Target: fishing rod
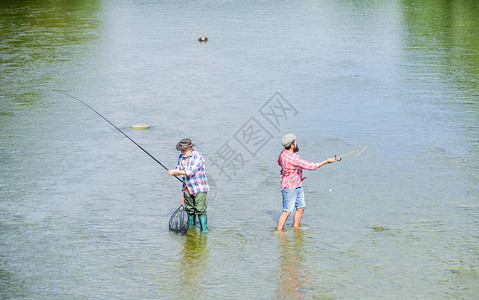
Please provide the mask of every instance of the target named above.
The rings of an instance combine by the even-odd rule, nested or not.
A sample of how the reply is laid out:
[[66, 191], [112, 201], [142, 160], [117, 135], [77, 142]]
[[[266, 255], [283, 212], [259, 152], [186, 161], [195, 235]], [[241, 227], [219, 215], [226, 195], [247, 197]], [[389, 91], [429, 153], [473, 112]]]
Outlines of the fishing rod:
[[[356, 157], [364, 151], [368, 146], [367, 144], [366, 146], [362, 147], [359, 148], [350, 152], [345, 154], [338, 157], [337, 160], [340, 161], [342, 160], [342, 157], [344, 157], [354, 153], [358, 151], [361, 151], [354, 156]], [[335, 157], [336, 159], [336, 156]]]
[[[126, 134], [111, 122], [98, 112], [89, 105], [81, 100], [69, 94], [59, 90], [52, 90], [60, 93], [70, 97], [78, 101], [93, 111], [97, 114], [112, 126], [120, 132], [132, 142], [142, 150], [165, 169], [167, 170], [169, 169], [165, 166], [158, 160], [142, 147]], [[175, 175], [173, 176], [181, 182], [184, 182], [180, 178]]]

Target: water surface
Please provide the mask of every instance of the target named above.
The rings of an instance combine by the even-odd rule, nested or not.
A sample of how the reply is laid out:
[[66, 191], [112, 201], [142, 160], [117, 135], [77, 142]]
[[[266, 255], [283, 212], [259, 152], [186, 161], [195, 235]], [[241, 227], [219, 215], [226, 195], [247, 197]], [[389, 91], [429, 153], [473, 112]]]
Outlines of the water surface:
[[[179, 298], [317, 298], [321, 299], [434, 298], [473, 299], [479, 292], [478, 236], [479, 214], [478, 192], [479, 172], [479, 67], [479, 5], [474, 1], [305, 1], [220, 2], [136, 1], [1, 1], [0, 86], [0, 298], [115, 298], [126, 299]], [[174, 144], [188, 135], [207, 158], [207, 173], [215, 183], [208, 210], [210, 232], [203, 236], [194, 230], [184, 237], [168, 232], [168, 219], [180, 202], [180, 183], [100, 117], [75, 100], [53, 90], [61, 90], [90, 104], [167, 166], [174, 167], [178, 153]], [[289, 219], [283, 234], [274, 231], [281, 208], [278, 159], [281, 137], [291, 131], [297, 135], [303, 159], [318, 161], [368, 145], [368, 150], [313, 172], [305, 172], [306, 209], [301, 229], [293, 230]], [[293, 108], [274, 124], [263, 115], [265, 105], [279, 99]], [[237, 139], [250, 124], [262, 125], [263, 139], [251, 144]], [[242, 157], [231, 170], [220, 170], [225, 148]], [[148, 123], [152, 128], [141, 131], [130, 129], [131, 124]], [[197, 43], [197, 36], [204, 34], [210, 38], [206, 44]]]

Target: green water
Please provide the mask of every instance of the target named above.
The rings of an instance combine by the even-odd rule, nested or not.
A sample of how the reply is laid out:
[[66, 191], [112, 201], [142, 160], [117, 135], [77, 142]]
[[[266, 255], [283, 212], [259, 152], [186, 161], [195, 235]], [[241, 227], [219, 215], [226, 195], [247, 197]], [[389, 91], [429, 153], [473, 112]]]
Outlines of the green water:
[[[324, 299], [475, 299], [479, 292], [479, 35], [479, 5], [474, 1], [198, 1], [24, 1], [0, 1], [0, 299], [183, 299], [187, 298]], [[206, 158], [207, 172], [213, 186], [208, 209], [209, 234], [202, 235], [195, 228], [185, 237], [168, 232], [168, 219], [181, 200], [180, 183], [100, 117], [74, 99], [53, 90], [61, 90], [90, 104], [167, 166], [176, 166], [176, 142], [188, 135]], [[307, 204], [301, 229], [293, 230], [289, 219], [282, 235], [274, 230], [281, 211], [280, 177], [277, 162], [283, 134], [295, 132], [303, 159], [318, 161], [368, 145], [366, 151], [312, 172], [306, 170], [303, 184]], [[253, 125], [261, 134], [246, 140], [244, 133]], [[290, 110], [276, 110], [276, 118], [266, 112], [279, 103]], [[149, 130], [132, 130], [131, 124], [149, 123]], [[225, 153], [237, 157], [223, 170]], [[198, 35], [207, 35], [208, 43], [199, 44]]]

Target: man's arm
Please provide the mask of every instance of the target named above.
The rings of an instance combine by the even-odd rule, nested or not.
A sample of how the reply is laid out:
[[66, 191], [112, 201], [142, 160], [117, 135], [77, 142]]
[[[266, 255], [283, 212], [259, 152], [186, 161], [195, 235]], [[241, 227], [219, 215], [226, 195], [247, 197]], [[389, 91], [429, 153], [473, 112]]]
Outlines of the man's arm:
[[185, 170], [181, 170], [177, 168], [173, 170], [169, 170], [168, 172], [169, 176], [182, 175], [190, 177], [194, 175], [203, 165], [203, 161], [202, 156], [198, 154], [195, 158], [192, 165], [188, 168]]
[[175, 176], [182, 175], [186, 175], [186, 173], [182, 170], [179, 169], [181, 165], [181, 154], [178, 158], [178, 162], [176, 168], [167, 171], [169, 176]]
[[332, 163], [338, 160], [336, 159], [338, 158], [328, 158], [327, 160], [317, 163], [318, 165], [317, 169], [318, 168], [319, 168], [327, 164]]
[[293, 161], [292, 165], [295, 167], [299, 167], [302, 169], [310, 170], [314, 170], [320, 167], [320, 166], [318, 165], [322, 163], [313, 163], [299, 158], [294, 161]]
[[194, 176], [199, 169], [203, 166], [204, 162], [201, 154], [197, 153], [193, 158], [194, 158], [193, 162], [190, 166], [190, 167], [185, 169], [185, 175], [189, 177]]
[[171, 169], [173, 170], [168, 170], [168, 175], [171, 176], [186, 175], [186, 172], [183, 170], [175, 169]]
[[318, 163], [312, 163], [302, 159], [298, 159], [295, 163], [294, 165], [303, 169], [312, 170], [314, 170], [323, 166], [326, 164], [334, 162], [338, 159], [334, 158], [328, 158], [328, 159]]

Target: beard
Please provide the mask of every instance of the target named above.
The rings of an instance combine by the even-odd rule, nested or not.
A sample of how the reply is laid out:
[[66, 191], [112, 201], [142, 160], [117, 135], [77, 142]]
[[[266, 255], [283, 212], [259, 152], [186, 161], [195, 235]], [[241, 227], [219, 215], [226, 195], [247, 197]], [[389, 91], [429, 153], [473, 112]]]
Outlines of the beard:
[[299, 147], [296, 143], [296, 147], [295, 145], [293, 151], [295, 153], [299, 152]]
[[184, 158], [187, 158], [191, 155], [192, 151], [190, 151], [188, 152], [184, 154], [183, 153]]

